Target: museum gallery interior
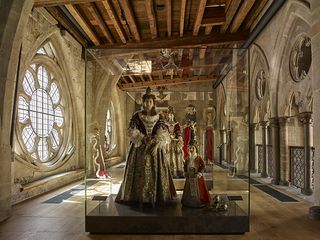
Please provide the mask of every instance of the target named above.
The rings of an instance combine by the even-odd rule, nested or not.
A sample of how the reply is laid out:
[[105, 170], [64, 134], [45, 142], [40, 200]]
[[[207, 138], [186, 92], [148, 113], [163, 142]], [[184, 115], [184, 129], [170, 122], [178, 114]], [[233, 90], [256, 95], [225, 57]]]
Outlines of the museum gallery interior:
[[320, 48], [320, 0], [69, 0], [0, 0], [0, 99], [0, 239], [179, 239], [320, 239], [320, 130]]

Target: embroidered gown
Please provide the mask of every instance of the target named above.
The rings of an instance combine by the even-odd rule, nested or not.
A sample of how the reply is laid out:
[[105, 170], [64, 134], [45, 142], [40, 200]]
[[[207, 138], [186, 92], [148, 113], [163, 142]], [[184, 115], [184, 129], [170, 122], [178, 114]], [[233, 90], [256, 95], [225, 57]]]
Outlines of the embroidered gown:
[[171, 173], [173, 177], [183, 177], [184, 175], [184, 153], [182, 148], [183, 146], [183, 140], [181, 134], [180, 124], [177, 122], [167, 122], [167, 124], [171, 138], [171, 140], [168, 147], [169, 161], [169, 165]]
[[204, 162], [200, 156], [192, 157], [190, 155], [185, 163], [186, 179], [182, 199], [181, 201], [183, 206], [192, 207], [202, 207], [210, 203], [210, 195], [207, 188], [202, 172], [204, 170], [205, 166]]
[[[149, 203], [153, 205], [170, 201], [176, 196], [176, 192], [173, 183], [168, 164], [167, 156], [164, 151], [166, 146], [169, 142], [170, 138], [167, 127], [162, 119], [159, 115], [149, 116], [143, 114], [143, 110], [134, 114], [130, 122], [128, 132], [131, 141], [126, 161], [126, 166], [123, 180], [116, 198], [116, 202], [125, 203]], [[156, 148], [157, 150], [153, 155], [153, 149]]]

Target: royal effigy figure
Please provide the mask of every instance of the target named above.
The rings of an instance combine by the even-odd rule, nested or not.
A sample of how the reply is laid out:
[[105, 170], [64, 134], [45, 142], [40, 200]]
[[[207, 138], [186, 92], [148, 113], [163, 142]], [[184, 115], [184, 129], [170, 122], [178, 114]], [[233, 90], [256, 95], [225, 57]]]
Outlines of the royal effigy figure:
[[189, 154], [187, 159], [185, 163], [185, 171], [186, 179], [182, 198], [181, 202], [183, 206], [190, 207], [202, 207], [210, 205], [210, 195], [207, 188], [203, 174], [202, 174], [205, 168], [205, 164], [203, 160], [199, 154], [198, 156], [197, 149], [197, 145], [196, 141], [191, 141], [189, 144]]
[[171, 200], [177, 195], [173, 183], [168, 163], [167, 155], [164, 150], [170, 141], [170, 136], [164, 120], [155, 110], [155, 97], [152, 93], [149, 87], [143, 97], [143, 110], [135, 113], [129, 123], [128, 134], [130, 138], [130, 146], [127, 153], [126, 166], [123, 180], [116, 198], [116, 202], [122, 203], [133, 204], [137, 203], [142, 204], [150, 204], [153, 206], [167, 202]]
[[207, 114], [207, 126], [205, 132], [205, 162], [208, 163], [213, 163], [213, 155], [214, 143], [213, 124], [213, 113], [210, 111], [208, 111]]
[[188, 157], [188, 150], [189, 142], [195, 139], [196, 139], [196, 121], [197, 121], [195, 105], [191, 104], [187, 106], [186, 110], [185, 121], [183, 139], [184, 144], [183, 148], [184, 154], [184, 159], [186, 160]]
[[166, 124], [167, 124], [169, 130], [170, 136], [171, 139], [167, 149], [168, 150], [167, 152], [169, 160], [169, 165], [171, 173], [174, 178], [180, 178], [184, 177], [184, 159], [183, 146], [183, 142], [180, 124], [176, 121], [173, 108], [170, 106], [168, 109], [167, 120]]

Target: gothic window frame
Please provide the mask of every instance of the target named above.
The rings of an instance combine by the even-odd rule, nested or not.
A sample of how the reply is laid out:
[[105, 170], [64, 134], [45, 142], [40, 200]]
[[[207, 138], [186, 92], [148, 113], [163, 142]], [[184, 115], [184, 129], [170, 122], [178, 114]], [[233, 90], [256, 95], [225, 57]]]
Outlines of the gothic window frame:
[[[290, 74], [294, 82], [300, 82], [304, 80], [308, 74], [311, 68], [312, 61], [311, 46], [311, 38], [305, 34], [301, 34], [303, 35], [298, 36], [291, 49], [289, 59], [289, 68]], [[306, 69], [301, 69], [301, 67], [305, 68]]]
[[[18, 145], [15, 149], [18, 159], [35, 167], [45, 169], [58, 167], [66, 161], [69, 154], [69, 157], [75, 148], [72, 145], [72, 111], [70, 101], [70, 96], [67, 95], [69, 91], [66, 82], [66, 75], [60, 66], [55, 54], [54, 48], [50, 41], [46, 41], [43, 45], [39, 47], [30, 62], [26, 63], [26, 67], [22, 71], [17, 97], [17, 110], [16, 127], [15, 132]], [[30, 83], [25, 79], [27, 74], [32, 75], [34, 83], [32, 92], [28, 92], [26, 85]], [[34, 137], [34, 142], [33, 146], [26, 144], [29, 142], [22, 136], [28, 127], [29, 137]], [[28, 108], [22, 109], [18, 100], [24, 98]], [[45, 69], [47, 74], [47, 78], [37, 74], [41, 68]], [[27, 118], [20, 120], [22, 110]], [[46, 79], [46, 86], [41, 83], [40, 78]], [[44, 157], [46, 152], [44, 145], [47, 145], [48, 153], [48, 157]], [[39, 49], [49, 49], [51, 50], [50, 54], [45, 51], [39, 51]], [[41, 99], [37, 98], [41, 95]], [[39, 145], [40, 142], [45, 143]]]

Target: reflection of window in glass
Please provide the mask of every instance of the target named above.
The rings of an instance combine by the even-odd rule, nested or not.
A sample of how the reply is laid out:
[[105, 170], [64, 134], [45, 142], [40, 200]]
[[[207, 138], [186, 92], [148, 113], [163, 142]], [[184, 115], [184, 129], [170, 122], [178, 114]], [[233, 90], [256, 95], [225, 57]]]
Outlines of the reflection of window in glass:
[[105, 138], [105, 149], [107, 153], [107, 154], [111, 154], [114, 150], [116, 146], [115, 131], [114, 111], [113, 105], [111, 102], [109, 109], [107, 110], [106, 119]]

